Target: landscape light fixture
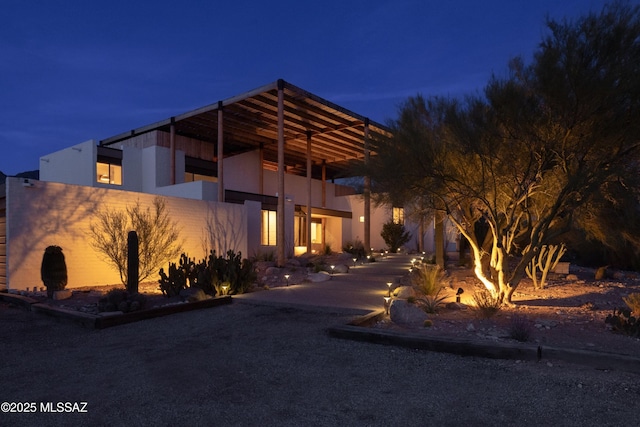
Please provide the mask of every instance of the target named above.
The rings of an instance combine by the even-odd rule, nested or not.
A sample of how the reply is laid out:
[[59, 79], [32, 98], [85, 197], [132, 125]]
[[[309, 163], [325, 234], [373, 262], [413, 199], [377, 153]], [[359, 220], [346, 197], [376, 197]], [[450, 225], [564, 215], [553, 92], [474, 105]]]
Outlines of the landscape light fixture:
[[391, 293], [390, 295], [390, 291], [392, 284], [392, 282], [387, 282], [388, 290], [388, 295], [390, 298]]
[[354, 265], [354, 269], [356, 266], [357, 258], [352, 258], [353, 263]]
[[222, 285], [222, 287], [223, 295], [227, 295], [228, 291], [229, 285]]
[[331, 271], [331, 275], [335, 274], [334, 273], [335, 265], [331, 265], [330, 267]]
[[384, 298], [385, 304], [384, 302], [385, 314], [389, 315], [389, 310], [391, 297], [387, 296]]
[[458, 288], [457, 292], [456, 293], [456, 302], [458, 303], [462, 302], [459, 300], [461, 299], [460, 295], [464, 292], [463, 288]]
[[286, 282], [286, 286], [289, 286], [289, 280], [290, 276], [289, 274], [285, 274], [284, 277]]

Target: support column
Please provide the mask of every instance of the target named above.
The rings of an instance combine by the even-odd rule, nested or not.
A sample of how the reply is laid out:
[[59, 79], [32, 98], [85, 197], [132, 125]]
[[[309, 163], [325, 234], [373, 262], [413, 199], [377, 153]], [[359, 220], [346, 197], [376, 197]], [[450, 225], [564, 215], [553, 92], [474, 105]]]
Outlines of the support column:
[[[363, 193], [364, 199], [364, 247], [366, 252], [369, 253], [371, 249], [370, 232], [371, 223], [370, 194], [371, 181], [369, 175], [364, 175], [364, 189]], [[365, 119], [364, 126], [364, 158], [365, 168], [369, 167], [370, 154], [369, 147], [369, 119]]]
[[285, 169], [284, 156], [284, 81], [279, 79], [277, 83], [278, 97], [277, 115], [278, 127], [278, 152], [277, 156], [278, 164], [277, 178], [278, 184], [277, 216], [276, 233], [277, 255], [277, 266], [284, 266], [285, 260], [285, 182], [284, 167]]
[[323, 159], [322, 164], [322, 170], [321, 175], [322, 189], [321, 191], [322, 195], [321, 204], [322, 208], [326, 208], [326, 160]]
[[218, 117], [217, 129], [217, 183], [218, 193], [217, 198], [218, 202], [225, 202], [224, 192], [225, 194], [224, 181], [224, 134], [223, 111], [223, 104], [221, 100], [218, 102], [217, 119]]
[[311, 240], [312, 202], [312, 170], [311, 147], [311, 143], [312, 135], [311, 131], [307, 131], [306, 163], [307, 195], [307, 201], [306, 224], [306, 238], [307, 254], [311, 254], [312, 249]]
[[176, 182], [176, 157], [175, 134], [175, 117], [171, 117], [170, 122], [170, 170], [171, 168], [170, 175], [170, 184], [175, 186]]

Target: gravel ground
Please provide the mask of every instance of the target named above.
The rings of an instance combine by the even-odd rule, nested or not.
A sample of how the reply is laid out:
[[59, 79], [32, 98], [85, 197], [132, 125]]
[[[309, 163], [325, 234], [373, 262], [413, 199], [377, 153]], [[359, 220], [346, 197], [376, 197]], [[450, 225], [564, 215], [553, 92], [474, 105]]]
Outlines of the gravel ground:
[[[5, 426], [195, 425], [290, 426], [366, 426], [417, 425], [588, 426], [630, 425], [637, 416], [637, 403], [640, 396], [640, 376], [621, 372], [599, 371], [581, 366], [557, 363], [537, 363], [462, 357], [331, 338], [326, 332], [327, 327], [348, 322], [350, 315], [324, 310], [306, 310], [236, 302], [230, 305], [169, 316], [98, 331], [87, 329], [0, 304], [2, 359], [0, 366], [0, 402], [35, 403], [36, 413], [0, 413], [0, 425]], [[86, 413], [53, 413], [40, 411], [46, 402], [87, 402]]]

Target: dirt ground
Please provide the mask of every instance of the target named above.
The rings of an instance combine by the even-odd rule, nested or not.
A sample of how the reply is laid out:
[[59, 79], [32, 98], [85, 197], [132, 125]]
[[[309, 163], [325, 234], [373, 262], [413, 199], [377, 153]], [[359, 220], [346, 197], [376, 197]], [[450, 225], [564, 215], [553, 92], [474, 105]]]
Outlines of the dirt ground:
[[595, 280], [595, 270], [575, 267], [571, 271], [571, 276], [555, 275], [548, 281], [545, 289], [534, 289], [532, 281], [526, 278], [513, 295], [514, 308], [503, 308], [491, 318], [483, 318], [474, 308], [473, 294], [483, 288], [469, 268], [449, 268], [448, 285], [444, 290], [449, 297], [446, 301], [454, 301], [457, 288], [462, 288], [461, 302], [468, 305], [467, 310], [451, 310], [444, 308], [429, 316], [433, 323], [432, 327], [406, 328], [391, 324], [388, 318], [378, 323], [376, 327], [417, 332], [428, 336], [499, 341], [511, 341], [510, 334], [515, 322], [520, 322], [520, 329], [529, 330], [528, 342], [547, 346], [600, 351], [640, 356], [640, 339], [614, 333], [605, 322], [606, 317], [616, 308], [626, 306], [622, 298], [632, 293], [640, 292], [640, 281], [635, 274], [616, 273], [616, 279]]

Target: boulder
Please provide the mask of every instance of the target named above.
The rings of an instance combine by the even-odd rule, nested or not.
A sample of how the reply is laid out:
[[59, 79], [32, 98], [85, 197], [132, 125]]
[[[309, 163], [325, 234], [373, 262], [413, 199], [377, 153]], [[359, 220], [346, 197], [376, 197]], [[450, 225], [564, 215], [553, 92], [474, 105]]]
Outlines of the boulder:
[[394, 296], [395, 296], [400, 299], [407, 299], [410, 297], [415, 297], [416, 293], [413, 287], [411, 286], [400, 286], [393, 291]]
[[338, 264], [334, 266], [334, 268], [333, 272], [336, 273], [348, 273], [349, 271], [349, 267], [346, 265], [342, 264]]
[[202, 289], [198, 288], [190, 287], [191, 288], [182, 289], [180, 292], [180, 298], [184, 301], [191, 302], [195, 302], [200, 301], [206, 299], [206, 295]]
[[58, 290], [53, 292], [52, 299], [55, 300], [64, 300], [69, 298], [73, 295], [71, 290]]
[[314, 273], [310, 273], [307, 275], [307, 279], [312, 282], [314, 282], [314, 283], [327, 281], [331, 279], [331, 275], [327, 272], [321, 271], [322, 272]]
[[419, 326], [423, 326], [428, 317], [425, 311], [414, 304], [410, 304], [405, 300], [397, 299], [392, 301], [389, 310], [391, 321], [398, 324]]
[[446, 306], [447, 309], [454, 310], [463, 310], [467, 309], [467, 305], [457, 302], [449, 302]]

